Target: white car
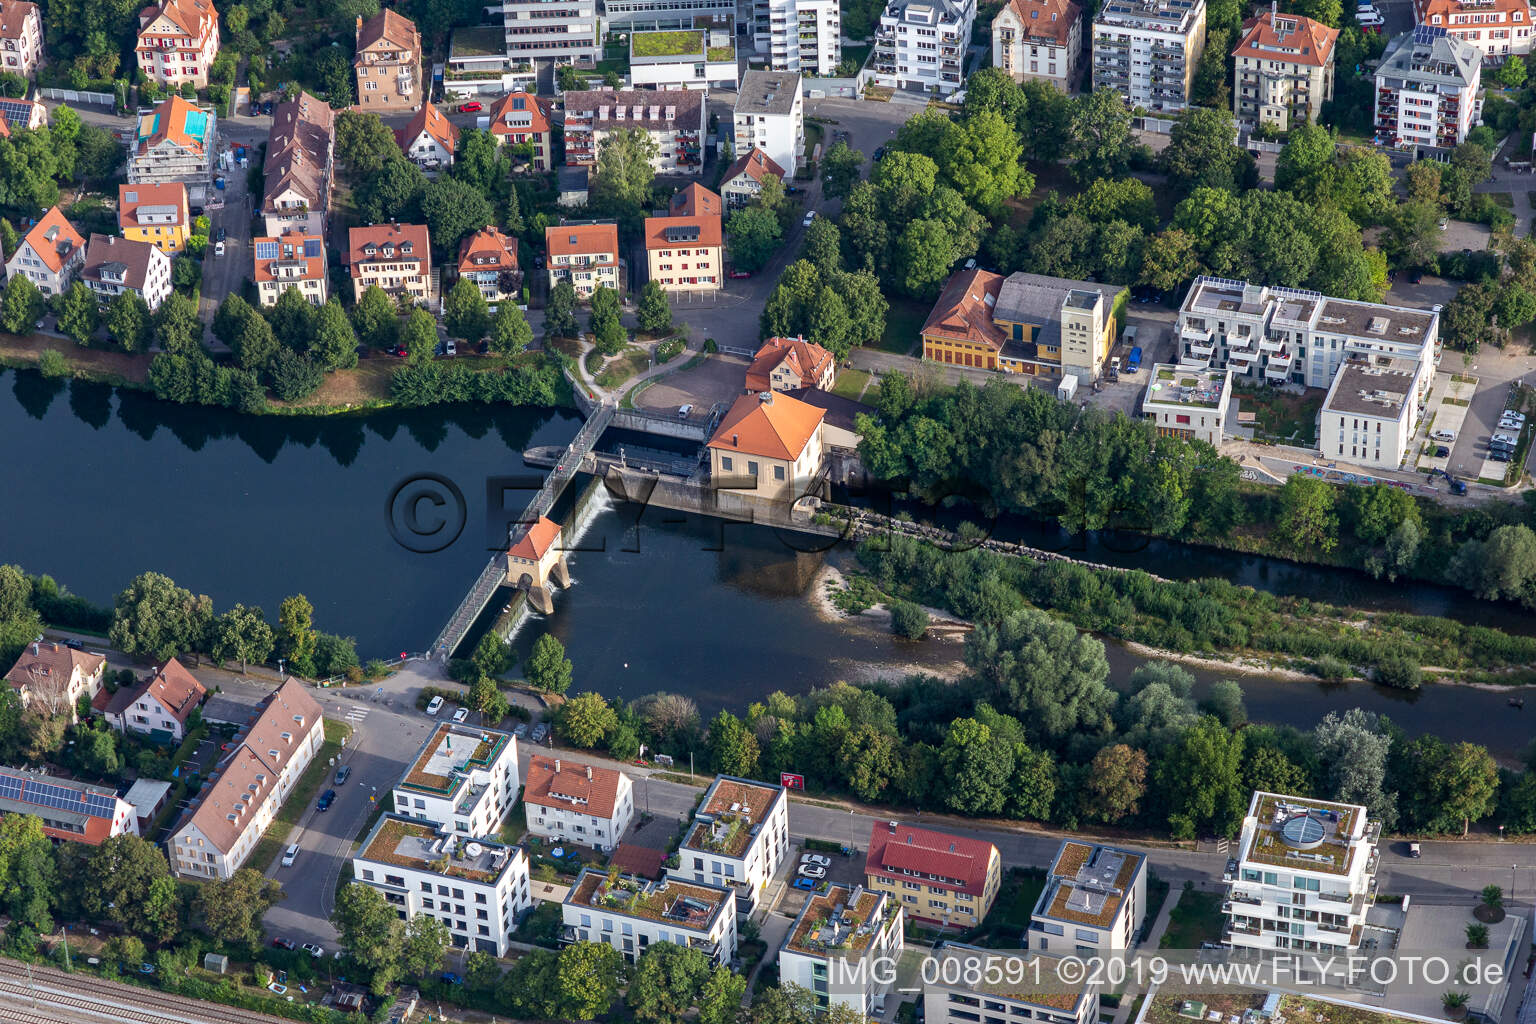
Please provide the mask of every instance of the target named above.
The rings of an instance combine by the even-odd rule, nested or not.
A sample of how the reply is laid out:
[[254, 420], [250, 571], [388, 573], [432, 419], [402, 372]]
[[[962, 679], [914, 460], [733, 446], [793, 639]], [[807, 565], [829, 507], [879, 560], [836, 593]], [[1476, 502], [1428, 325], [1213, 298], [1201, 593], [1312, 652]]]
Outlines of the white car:
[[443, 698], [440, 696], [433, 696], [426, 708], [426, 713], [430, 716], [436, 716], [440, 711], [444, 703]]
[[300, 849], [299, 845], [295, 843], [290, 845], [285, 851], [280, 864], [284, 867], [293, 866]]
[[466, 721], [469, 713], [469, 708], [461, 706], [454, 711], [453, 718], [454, 722], [462, 723]]
[[324, 950], [322, 946], [312, 943], [306, 943], [301, 947], [304, 951], [309, 953], [316, 958], [321, 958], [324, 954]]
[[1432, 432], [1430, 436], [1433, 440], [1445, 442], [1453, 442], [1456, 438], [1456, 433], [1450, 430], [1440, 429]]
[[812, 210], [808, 212], [803, 220], [803, 226], [808, 228], [817, 216], [817, 211]]
[[1374, 27], [1381, 26], [1385, 21], [1379, 14], [1371, 15], [1362, 14], [1357, 16], [1357, 24], [1363, 27]]
[[221, 256], [225, 255], [225, 241], [219, 241], [215, 243], [215, 256]]
[[801, 864], [798, 869], [798, 875], [813, 879], [821, 879], [825, 877], [826, 868], [812, 864]]
[[807, 864], [818, 865], [822, 867], [830, 866], [831, 861], [829, 857], [823, 855], [811, 853], [808, 853], [801, 856], [801, 864]]

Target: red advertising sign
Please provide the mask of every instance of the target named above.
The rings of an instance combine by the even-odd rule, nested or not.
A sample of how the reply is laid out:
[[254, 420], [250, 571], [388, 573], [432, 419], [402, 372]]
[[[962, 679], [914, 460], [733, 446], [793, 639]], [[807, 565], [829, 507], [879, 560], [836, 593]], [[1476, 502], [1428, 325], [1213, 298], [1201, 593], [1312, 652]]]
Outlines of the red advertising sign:
[[781, 772], [781, 786], [788, 789], [805, 790], [805, 781], [803, 775], [785, 772]]

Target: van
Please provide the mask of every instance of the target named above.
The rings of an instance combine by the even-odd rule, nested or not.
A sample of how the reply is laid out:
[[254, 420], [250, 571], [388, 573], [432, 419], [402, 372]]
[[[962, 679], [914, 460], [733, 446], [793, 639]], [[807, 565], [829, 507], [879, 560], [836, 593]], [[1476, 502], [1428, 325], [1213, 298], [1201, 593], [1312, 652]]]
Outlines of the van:
[[1446, 429], [1440, 429], [1433, 431], [1430, 435], [1432, 440], [1444, 442], [1454, 442], [1456, 436], [1456, 432]]
[[1357, 24], [1363, 27], [1378, 27], [1384, 24], [1384, 19], [1378, 14], [1361, 14], [1356, 17]]
[[1134, 374], [1139, 372], [1142, 356], [1142, 350], [1139, 346], [1131, 349], [1126, 361], [1125, 371], [1129, 374]]
[[288, 846], [284, 852], [281, 862], [281, 866], [285, 867], [289, 867], [294, 865], [297, 855], [300, 849], [299, 845], [295, 843]]
[[693, 410], [693, 404], [684, 404], [678, 408], [678, 417], [681, 419], [687, 419], [691, 414]]

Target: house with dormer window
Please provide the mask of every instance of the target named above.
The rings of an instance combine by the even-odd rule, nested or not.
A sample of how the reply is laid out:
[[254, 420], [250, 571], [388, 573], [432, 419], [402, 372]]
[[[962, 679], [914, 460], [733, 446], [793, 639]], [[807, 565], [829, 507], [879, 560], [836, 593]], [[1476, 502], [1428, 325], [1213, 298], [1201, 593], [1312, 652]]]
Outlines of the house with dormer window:
[[426, 225], [390, 224], [349, 228], [348, 266], [356, 301], [371, 286], [377, 286], [393, 297], [407, 296], [419, 303], [430, 303], [432, 299], [430, 239]]
[[25, 0], [0, 0], [0, 55], [3, 59], [3, 69], [30, 79], [43, 61], [43, 29], [38, 5]]
[[85, 258], [85, 240], [65, 218], [56, 205], [46, 213], [27, 233], [5, 266], [7, 278], [20, 274], [30, 279], [44, 296], [63, 294], [83, 266]]
[[313, 305], [323, 305], [327, 300], [327, 257], [322, 237], [316, 234], [305, 234], [295, 230], [276, 237], [260, 237], [253, 239], [253, 278], [257, 286], [260, 305], [265, 308], [274, 305], [288, 288], [294, 288]]
[[80, 278], [96, 294], [100, 304], [105, 305], [127, 290], [137, 292], [152, 312], [172, 293], [171, 256], [151, 243], [93, 233], [88, 244]]
[[551, 146], [552, 133], [547, 113], [536, 96], [526, 92], [514, 92], [504, 97], [492, 106], [490, 117], [492, 138], [500, 145], [514, 145], [529, 144], [532, 148], [531, 162], [534, 170], [543, 171], [552, 167]]
[[579, 297], [588, 297], [600, 286], [620, 289], [620, 254], [617, 225], [611, 222], [560, 225], [546, 228], [547, 269], [550, 288], [562, 281], [569, 281]]
[[487, 302], [493, 306], [503, 300], [517, 301], [521, 290], [523, 276], [517, 262], [517, 239], [493, 225], [476, 232], [461, 243], [458, 260], [458, 276], [469, 278], [476, 283]]
[[523, 796], [528, 832], [551, 841], [575, 843], [604, 852], [611, 851], [624, 835], [633, 817], [633, 783], [624, 772], [562, 758], [534, 755], [530, 761]]

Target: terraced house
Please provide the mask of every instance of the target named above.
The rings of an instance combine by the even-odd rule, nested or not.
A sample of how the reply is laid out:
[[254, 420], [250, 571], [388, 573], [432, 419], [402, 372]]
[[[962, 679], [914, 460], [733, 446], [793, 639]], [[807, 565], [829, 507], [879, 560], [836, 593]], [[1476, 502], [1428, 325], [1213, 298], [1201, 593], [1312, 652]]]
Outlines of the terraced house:
[[120, 230], [125, 238], [155, 245], [163, 251], [173, 254], [182, 251], [191, 232], [191, 221], [185, 184], [178, 183], [119, 185], [118, 221]]
[[377, 286], [393, 297], [408, 296], [418, 303], [428, 303], [432, 300], [430, 239], [425, 225], [382, 224], [349, 228], [348, 264], [356, 302], [370, 286]]
[[265, 233], [276, 236], [293, 231], [323, 237], [333, 181], [335, 129], [333, 111], [330, 105], [305, 92], [275, 107], [264, 167], [264, 182], [261, 209]]
[[908, 918], [947, 927], [971, 928], [980, 925], [994, 902], [1001, 882], [1000, 856], [995, 846], [982, 840], [904, 825], [893, 821], [873, 825], [865, 865], [866, 884], [869, 889], [888, 893], [904, 905]]
[[360, 16], [356, 19], [354, 67], [359, 108], [379, 113], [413, 111], [422, 102], [421, 75], [422, 48], [420, 35], [413, 21], [387, 8], [366, 21]]
[[565, 94], [565, 114], [566, 161], [568, 165], [595, 167], [602, 143], [612, 133], [635, 128], [646, 130], [656, 147], [652, 165], [656, 174], [699, 174], [702, 169], [702, 144], [705, 126], [704, 93], [694, 90], [618, 90], [572, 91]]
[[885, 971], [885, 965], [899, 957], [904, 947], [904, 918], [902, 905], [888, 893], [867, 891], [863, 886], [833, 886], [807, 900], [778, 953], [779, 984], [796, 984], [810, 991], [819, 1011], [837, 1004], [851, 1009], [862, 1018], [883, 1016], [886, 998], [895, 982]]
[[139, 14], [139, 30], [136, 49], [138, 69], [148, 78], [173, 88], [187, 81], [199, 88], [207, 87], [209, 71], [218, 53], [219, 33], [219, 15], [211, 0], [166, 0], [164, 4], [147, 6]]
[[1146, 856], [1112, 847], [1068, 840], [1062, 843], [1033, 912], [1028, 935], [1028, 948], [1062, 954], [1131, 949], [1146, 912]]
[[694, 820], [679, 850], [679, 866], [674, 876], [725, 888], [736, 895], [735, 911], [744, 916], [750, 915], [789, 851], [787, 800], [783, 787], [721, 775], [712, 782], [694, 816]]
[[434, 729], [394, 789], [392, 806], [398, 814], [439, 825], [446, 831], [459, 836], [477, 837], [495, 835], [515, 801], [520, 787], [516, 739], [511, 734], [445, 722]]
[[586, 867], [571, 887], [562, 905], [562, 945], [583, 941], [604, 942], [617, 950], [632, 964], [654, 943], [667, 942], [703, 952], [715, 966], [728, 964], [736, 954], [738, 937], [736, 907], [730, 891], [718, 885], [683, 882], [670, 877], [657, 882], [620, 874], [612, 883], [605, 873]]

